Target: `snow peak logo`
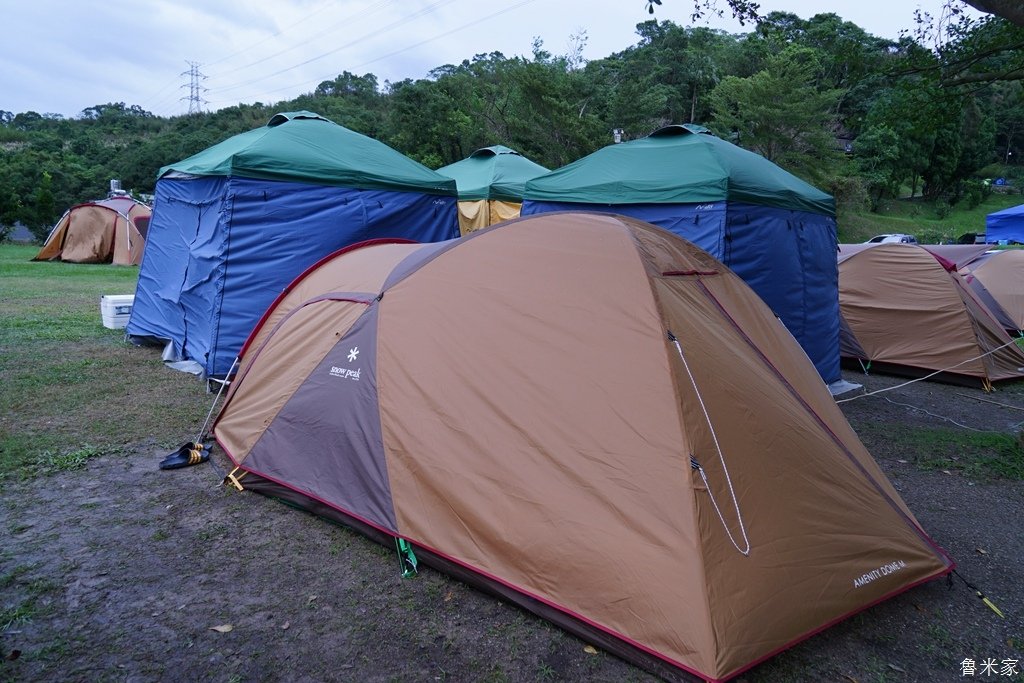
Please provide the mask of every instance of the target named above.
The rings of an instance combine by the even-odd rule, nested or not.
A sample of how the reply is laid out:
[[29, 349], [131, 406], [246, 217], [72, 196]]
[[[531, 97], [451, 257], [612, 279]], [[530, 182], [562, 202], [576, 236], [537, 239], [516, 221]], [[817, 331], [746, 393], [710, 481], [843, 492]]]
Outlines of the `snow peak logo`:
[[358, 381], [360, 380], [361, 369], [348, 369], [335, 366], [332, 366], [330, 372], [331, 376]]
[[[355, 369], [345, 368], [336, 366], [332, 366], [329, 375], [345, 379], [351, 379], [359, 382], [361, 373], [361, 368]], [[360, 352], [358, 347], [354, 347], [348, 351], [347, 359], [349, 363], [356, 361]]]
[[854, 588], [859, 588], [881, 577], [894, 573], [907, 567], [906, 561], [898, 560], [879, 567], [854, 579], [853, 584]]

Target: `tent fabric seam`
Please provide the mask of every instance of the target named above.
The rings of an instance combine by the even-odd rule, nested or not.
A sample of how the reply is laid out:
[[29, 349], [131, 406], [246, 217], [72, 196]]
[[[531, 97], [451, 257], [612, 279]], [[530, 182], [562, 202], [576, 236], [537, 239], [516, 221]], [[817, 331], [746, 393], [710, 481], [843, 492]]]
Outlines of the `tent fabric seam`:
[[[681, 398], [681, 383], [677, 373], [673, 370], [674, 360], [668, 336], [668, 325], [661, 299], [655, 285], [655, 277], [647, 276], [647, 281], [652, 300], [659, 317], [658, 323], [661, 330], [662, 346], [665, 364], [676, 401], [675, 411], [679, 433], [686, 434], [686, 425]], [[694, 538], [701, 538], [697, 499], [693, 485], [692, 477], [684, 477], [685, 481], [684, 485], [689, 487], [692, 493], [691, 502], [690, 527]], [[712, 638], [715, 638], [714, 629], [710, 627], [712, 622], [711, 613], [711, 604], [705, 591], [701, 596], [704, 609], [702, 616], [703, 623], [709, 626]], [[640, 243], [634, 230], [628, 230], [628, 235], [634, 247], [633, 251], [639, 263], [640, 268], [646, 271], [646, 265], [641, 254]], [[704, 554], [698, 552], [701, 582], [706, 586], [708, 581], [708, 576]]]
[[341, 255], [362, 248], [382, 244], [418, 244], [414, 241], [401, 238], [373, 238], [375, 239], [364, 240], [338, 249], [322, 257], [309, 266], [286, 285], [266, 310], [252, 330], [238, 353], [239, 358], [245, 353], [251, 342], [258, 334], [273, 311], [287, 294], [293, 290], [308, 276], [324, 264]]
[[[225, 412], [232, 399], [237, 392], [237, 388], [246, 377], [248, 372], [268, 343], [277, 329], [305, 306], [327, 300], [343, 302], [348, 302], [370, 306], [378, 295], [371, 293], [367, 293], [367, 299], [361, 299], [353, 298], [359, 293], [328, 293], [303, 302], [287, 313], [275, 325], [271, 332], [261, 345], [253, 351], [252, 360], [246, 365], [244, 370], [240, 370], [232, 384], [232, 388], [220, 410], [219, 415]], [[238, 358], [242, 358], [243, 352], [239, 352]]]

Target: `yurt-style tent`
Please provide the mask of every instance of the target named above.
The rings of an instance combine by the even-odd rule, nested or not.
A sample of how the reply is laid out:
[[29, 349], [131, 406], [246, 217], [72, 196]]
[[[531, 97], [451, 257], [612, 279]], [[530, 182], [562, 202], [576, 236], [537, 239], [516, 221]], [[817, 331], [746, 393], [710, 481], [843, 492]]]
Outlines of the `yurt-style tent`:
[[833, 198], [792, 175], [766, 159], [710, 134], [704, 127], [691, 125], [665, 127], [642, 139], [608, 146], [590, 155], [527, 183], [522, 213], [527, 215], [556, 210], [597, 210], [632, 216], [658, 225], [688, 239], [720, 259], [753, 288], [791, 330], [827, 384], [840, 380], [838, 345], [839, 330], [836, 261], [837, 236]]
[[960, 271], [972, 288], [980, 285], [994, 300], [1005, 314], [1006, 318], [1003, 322], [1004, 328], [1018, 332], [1024, 330], [1024, 249], [1000, 249], [988, 252], [967, 263]]
[[107, 198], [76, 205], [67, 210], [53, 228], [42, 248], [33, 260], [38, 261], [57, 260], [76, 263], [111, 263], [119, 265], [137, 265], [141, 262], [152, 211], [148, 206], [125, 194], [114, 194]]
[[986, 231], [985, 236], [986, 242], [995, 244], [1024, 243], [1024, 204], [1023, 204], [986, 215]]
[[266, 126], [235, 136], [160, 171], [147, 251], [141, 269], [132, 313], [125, 332], [133, 339], [166, 341], [165, 359], [186, 362], [186, 369], [209, 376], [228, 375], [240, 347], [264, 310], [292, 279], [323, 256], [349, 244], [375, 238], [403, 238], [427, 243], [457, 237], [456, 184], [383, 144], [307, 111], [275, 115]]
[[992, 382], [1024, 377], [1024, 353], [1016, 346], [990, 311], [955, 271], [955, 264], [932, 253], [924, 246], [910, 244], [840, 245], [839, 258], [840, 309], [842, 319], [841, 352], [844, 357], [871, 364], [873, 368], [914, 375], [924, 375], [939, 371], [938, 379], [977, 384], [989, 389]]
[[550, 171], [506, 146], [496, 145], [475, 150], [468, 158], [437, 169], [437, 173], [454, 179], [458, 186], [460, 231], [463, 235], [499, 222], [519, 217], [525, 184], [531, 179]]
[[598, 645], [672, 681], [694, 674], [719, 682], [844, 617], [952, 569], [952, 560], [929, 538], [855, 434], [795, 340], [757, 296], [721, 263], [673, 234], [629, 217], [567, 212], [523, 218], [435, 245], [369, 243], [325, 258], [282, 294], [246, 343], [239, 371], [214, 426], [215, 439], [238, 467], [228, 477], [247, 488], [287, 500], [359, 530], [410, 555], [525, 607]]

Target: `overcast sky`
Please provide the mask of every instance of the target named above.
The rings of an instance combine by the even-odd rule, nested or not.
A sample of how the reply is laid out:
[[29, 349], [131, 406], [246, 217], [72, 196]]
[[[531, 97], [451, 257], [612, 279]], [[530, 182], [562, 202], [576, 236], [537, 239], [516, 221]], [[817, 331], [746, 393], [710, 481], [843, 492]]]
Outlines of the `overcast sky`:
[[[585, 59], [599, 59], [636, 43], [635, 24], [651, 18], [642, 0], [0, 0], [4, 36], [0, 43], [0, 110], [60, 114], [71, 118], [92, 105], [123, 101], [163, 116], [187, 113], [190, 63], [198, 64], [205, 110], [252, 102], [275, 103], [307, 92], [344, 71], [375, 74], [380, 82], [425, 77], [435, 66], [458, 63], [480, 53], [499, 51], [507, 57], [530, 55], [533, 38], [540, 37], [549, 53], [567, 54], [572, 36], [586, 33]], [[761, 0], [762, 11], [785, 10], [806, 18], [826, 8], [877, 36], [893, 38], [913, 26], [915, 8], [937, 13], [943, 0], [901, 1], [866, 0], [823, 3], [816, 0]], [[665, 0], [652, 17], [691, 26], [692, 0]], [[697, 24], [734, 32], [747, 31], [733, 20], [710, 20]]]

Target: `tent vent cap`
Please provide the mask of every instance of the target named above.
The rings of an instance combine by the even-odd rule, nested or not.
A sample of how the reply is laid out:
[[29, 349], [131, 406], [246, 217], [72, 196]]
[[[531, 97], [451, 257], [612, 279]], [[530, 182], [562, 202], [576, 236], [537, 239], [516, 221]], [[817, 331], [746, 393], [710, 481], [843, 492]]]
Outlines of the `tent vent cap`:
[[495, 145], [489, 147], [481, 148], [474, 151], [470, 156], [472, 158], [478, 158], [488, 156], [497, 156], [501, 154], [511, 154], [521, 156], [521, 154], [512, 149], [502, 145]]
[[676, 124], [663, 127], [651, 133], [648, 137], [659, 137], [678, 136], [694, 134], [698, 134], [715, 135], [707, 128], [697, 124]]
[[267, 127], [275, 127], [293, 120], [298, 120], [302, 119], [311, 120], [320, 120], [330, 123], [330, 120], [314, 112], [306, 111], [299, 111], [297, 112], [285, 112], [274, 115], [267, 123]]

